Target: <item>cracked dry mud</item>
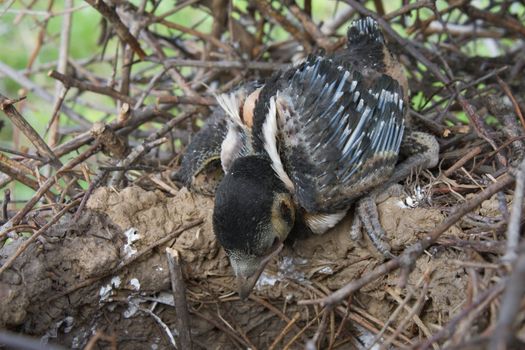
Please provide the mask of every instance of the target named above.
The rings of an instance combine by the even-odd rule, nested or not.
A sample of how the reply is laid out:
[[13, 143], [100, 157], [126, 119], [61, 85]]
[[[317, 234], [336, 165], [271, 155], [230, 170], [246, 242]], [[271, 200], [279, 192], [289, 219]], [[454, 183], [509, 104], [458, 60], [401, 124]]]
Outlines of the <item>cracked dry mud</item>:
[[[100, 188], [90, 197], [85, 214], [78, 222], [70, 224], [71, 217], [65, 217], [36, 244], [31, 246], [0, 279], [0, 326], [23, 331], [72, 348], [82, 348], [97, 329], [116, 336], [120, 349], [169, 349], [169, 341], [156, 320], [142, 309], [152, 308], [152, 301], [158, 301], [153, 311], [173, 332], [176, 316], [170, 291], [168, 269], [163, 246], [156, 248], [114, 275], [96, 279], [125, 259], [176, 230], [180, 225], [197, 218], [204, 218], [204, 223], [182, 233], [168, 244], [180, 251], [183, 260], [191, 312], [192, 329], [196, 348], [231, 348], [233, 339], [224, 332], [227, 323], [240, 330], [259, 348], [267, 348], [288, 323], [256, 298], [266, 299], [290, 318], [298, 311], [300, 318], [295, 329], [284, 337], [281, 344], [286, 344], [313, 316], [312, 308], [295, 305], [297, 300], [319, 297], [319, 291], [334, 290], [357, 278], [381, 263], [380, 257], [367, 247], [354, 243], [350, 237], [351, 214], [327, 234], [295, 241], [285, 248], [278, 258], [271, 262], [256, 287], [253, 299], [241, 303], [233, 292], [234, 283], [226, 255], [216, 242], [211, 228], [212, 198], [181, 190], [172, 198], [159, 191], [149, 191], [136, 187], [130, 187], [118, 192], [110, 188]], [[454, 260], [467, 260], [464, 250], [440, 247], [419, 258], [408, 282], [409, 289], [428, 280], [428, 288], [418, 317], [426, 324], [442, 324], [457, 312], [466, 299], [468, 275]], [[442, 221], [444, 216], [439, 209], [419, 207], [409, 208], [403, 205], [400, 199], [393, 197], [378, 205], [380, 216], [395, 253], [416, 241]], [[399, 274], [393, 273], [366, 286], [353, 298], [354, 312], [363, 316], [367, 313], [385, 323], [398, 304], [392, 297], [404, 292], [395, 286]], [[14, 252], [21, 242], [17, 241], [0, 249], [1, 262]], [[87, 279], [93, 279], [92, 283], [65, 296], [58, 294]], [[444, 235], [459, 237], [464, 233], [454, 225]], [[492, 208], [491, 202], [481, 207]], [[309, 329], [303, 336], [312, 336]]]

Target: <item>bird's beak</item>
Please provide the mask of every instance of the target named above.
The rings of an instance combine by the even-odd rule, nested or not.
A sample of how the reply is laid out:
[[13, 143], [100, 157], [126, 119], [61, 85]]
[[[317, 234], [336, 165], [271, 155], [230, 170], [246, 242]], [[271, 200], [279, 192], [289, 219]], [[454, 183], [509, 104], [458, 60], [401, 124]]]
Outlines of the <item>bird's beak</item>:
[[245, 300], [250, 294], [255, 285], [268, 262], [275, 256], [278, 255], [283, 248], [283, 243], [279, 242], [273, 250], [266, 256], [261, 260], [257, 269], [255, 273], [250, 276], [245, 276], [237, 275], [236, 280], [239, 295], [241, 300]]

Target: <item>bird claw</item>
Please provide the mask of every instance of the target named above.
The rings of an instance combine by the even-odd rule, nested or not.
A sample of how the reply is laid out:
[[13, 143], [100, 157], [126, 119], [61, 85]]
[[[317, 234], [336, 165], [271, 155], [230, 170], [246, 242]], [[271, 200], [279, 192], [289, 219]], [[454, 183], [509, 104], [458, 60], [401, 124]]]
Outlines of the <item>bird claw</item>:
[[371, 242], [377, 250], [379, 252], [387, 259], [391, 259], [395, 257], [391, 252], [391, 248], [389, 244], [386, 240], [386, 234], [379, 220], [379, 217], [377, 209], [377, 203], [380, 203], [393, 196], [400, 196], [403, 192], [402, 185], [394, 184], [381, 191], [376, 191], [362, 198], [357, 202], [353, 221], [350, 234], [353, 240], [359, 242], [363, 242], [362, 230], [365, 230]]
[[363, 225], [360, 218], [356, 211], [354, 215], [350, 232], [351, 239], [356, 242], [357, 242], [361, 245], [363, 245], [363, 238], [362, 231]]
[[411, 174], [414, 170], [431, 168], [437, 165], [439, 158], [439, 145], [434, 136], [423, 132], [411, 130], [406, 130], [401, 146], [400, 153], [407, 157], [405, 160], [397, 165], [394, 172], [387, 183], [376, 189], [366, 196], [361, 198], [356, 204], [354, 220], [350, 234], [352, 238], [358, 241], [362, 240], [361, 228], [364, 228], [374, 246], [382, 255], [388, 259], [395, 257], [390, 250], [390, 245], [385, 241], [386, 237], [385, 232], [380, 223], [376, 204], [385, 200], [389, 197], [402, 195], [404, 191], [397, 182], [402, 180]]

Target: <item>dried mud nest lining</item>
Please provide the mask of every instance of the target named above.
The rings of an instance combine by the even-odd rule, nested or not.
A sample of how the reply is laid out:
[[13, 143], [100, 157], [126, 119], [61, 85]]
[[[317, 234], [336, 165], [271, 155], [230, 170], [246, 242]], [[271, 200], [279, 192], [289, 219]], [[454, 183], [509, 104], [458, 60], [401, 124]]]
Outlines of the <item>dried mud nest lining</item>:
[[[176, 317], [169, 285], [169, 275], [164, 250], [167, 245], [177, 249], [182, 257], [189, 298], [192, 331], [196, 348], [232, 348], [247, 345], [266, 349], [275, 342], [276, 348], [302, 348], [306, 340], [314, 335], [320, 319], [318, 307], [297, 305], [297, 301], [321, 297], [370, 271], [382, 261], [367, 247], [361, 247], [350, 239], [351, 215], [325, 235], [298, 240], [286, 247], [279, 257], [269, 265], [250, 300], [241, 302], [234, 291], [234, 283], [225, 253], [215, 241], [211, 225], [212, 199], [182, 189], [172, 198], [159, 191], [148, 191], [135, 186], [119, 191], [105, 187], [95, 191], [88, 202], [86, 214], [74, 225], [58, 224], [47, 233], [40, 242], [28, 249], [0, 279], [0, 318], [2, 327], [17, 328], [72, 348], [82, 348], [97, 330], [116, 335], [120, 348], [168, 348], [170, 343], [162, 324], [174, 331]], [[390, 274], [367, 285], [353, 296], [348, 314], [343, 304], [333, 310], [337, 315], [350, 319], [335, 341], [342, 348], [355, 345], [356, 337], [366, 344], [368, 335], [377, 333], [408, 294], [412, 307], [402, 308], [384, 334], [387, 338], [402, 321], [407, 323], [397, 338], [406, 342], [447, 322], [464, 304], [468, 296], [468, 274], [460, 262], [474, 259], [467, 251], [439, 246], [418, 259], [405, 290], [396, 286], [398, 273]], [[445, 218], [438, 208], [406, 207], [402, 198], [392, 197], [379, 205], [380, 216], [395, 252], [418, 240], [425, 231], [433, 228]], [[0, 259], [5, 260], [17, 247], [19, 241], [0, 249]], [[465, 233], [454, 225], [443, 237], [459, 238]], [[490, 200], [483, 203], [480, 210], [497, 212], [497, 206]], [[202, 223], [176, 234], [181, 227], [200, 218]], [[174, 238], [162, 246], [154, 245], [171, 234]], [[58, 238], [62, 240], [61, 245], [52, 243]]]

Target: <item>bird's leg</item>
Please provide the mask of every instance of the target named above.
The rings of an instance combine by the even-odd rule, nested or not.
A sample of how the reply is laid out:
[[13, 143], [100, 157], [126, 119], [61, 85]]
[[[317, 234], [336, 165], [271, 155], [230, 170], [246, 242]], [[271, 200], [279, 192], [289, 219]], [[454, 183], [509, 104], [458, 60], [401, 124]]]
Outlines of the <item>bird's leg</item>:
[[436, 166], [438, 162], [439, 146], [436, 139], [432, 135], [416, 131], [406, 131], [401, 145], [400, 154], [406, 158], [396, 167], [392, 176], [385, 184], [375, 189], [370, 193], [359, 200], [356, 204], [355, 215], [351, 230], [351, 236], [354, 240], [358, 240], [362, 238], [361, 229], [365, 230], [375, 248], [387, 258], [394, 257], [390, 251], [390, 246], [385, 240], [386, 236], [378, 217], [377, 204], [385, 200], [391, 196], [402, 194], [402, 187], [396, 183], [410, 175], [412, 171], [419, 169], [426, 169]]
[[435, 137], [430, 134], [418, 131], [406, 130], [400, 148], [400, 155], [406, 159], [397, 165], [392, 175], [388, 181], [383, 187], [384, 188], [405, 179], [407, 177], [414, 171], [427, 169], [437, 166], [439, 159], [439, 145]]
[[379, 220], [377, 205], [382, 202], [393, 196], [400, 196], [403, 192], [402, 186], [398, 184], [392, 184], [387, 188], [381, 187], [382, 191], [374, 191], [360, 199], [356, 204], [354, 218], [351, 230], [351, 238], [359, 242], [362, 241], [362, 230], [365, 230], [371, 242], [380, 253], [387, 258], [392, 258], [394, 257], [390, 251], [390, 245], [385, 241], [386, 236], [385, 232]]

